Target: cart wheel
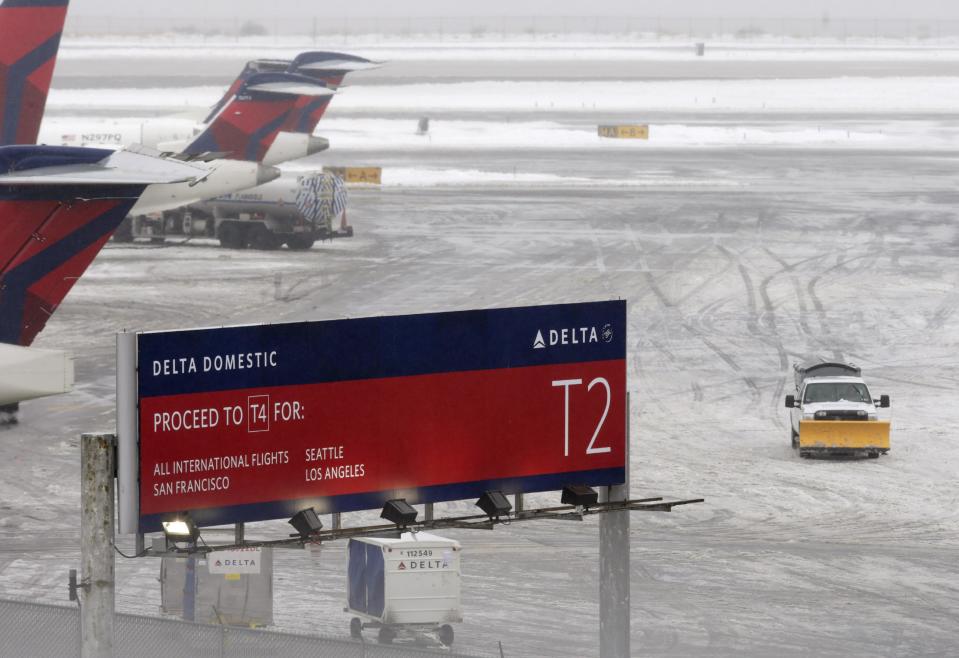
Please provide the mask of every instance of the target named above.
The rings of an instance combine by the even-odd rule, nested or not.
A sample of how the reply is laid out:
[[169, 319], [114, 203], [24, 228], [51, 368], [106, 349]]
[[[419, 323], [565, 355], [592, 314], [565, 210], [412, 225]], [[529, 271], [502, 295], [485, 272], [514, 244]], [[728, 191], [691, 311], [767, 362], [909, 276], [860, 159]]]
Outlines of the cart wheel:
[[386, 626], [382, 626], [379, 631], [378, 638], [379, 643], [384, 644], [391, 644], [396, 636], [396, 632], [392, 629]]
[[362, 635], [362, 622], [359, 618], [355, 617], [350, 620], [350, 634], [352, 638], [356, 639], [360, 639]]
[[438, 638], [441, 643], [446, 646], [452, 646], [454, 639], [454, 632], [452, 626], [445, 624], [438, 628]]

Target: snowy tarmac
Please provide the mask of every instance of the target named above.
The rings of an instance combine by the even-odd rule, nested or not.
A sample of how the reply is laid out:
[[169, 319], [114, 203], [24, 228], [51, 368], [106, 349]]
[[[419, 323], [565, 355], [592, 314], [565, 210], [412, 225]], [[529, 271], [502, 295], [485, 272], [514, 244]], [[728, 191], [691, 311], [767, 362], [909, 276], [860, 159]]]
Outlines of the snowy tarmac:
[[[320, 161], [383, 165], [386, 185], [352, 192], [350, 216], [357, 237], [318, 245], [307, 253], [228, 251], [201, 240], [178, 245], [109, 245], [73, 290], [35, 344], [76, 353], [77, 389], [70, 395], [23, 404], [20, 426], [0, 431], [0, 596], [65, 603], [67, 570], [78, 565], [78, 435], [113, 427], [115, 331], [302, 320], [619, 298], [628, 300], [633, 496], [706, 497], [704, 504], [632, 516], [632, 643], [635, 656], [948, 655], [959, 645], [959, 444], [956, 440], [959, 324], [955, 119], [943, 116], [913, 129], [922, 144], [782, 144], [671, 145], [590, 143], [558, 148], [456, 145], [440, 149], [414, 148], [402, 140], [379, 152], [361, 141], [324, 153]], [[536, 522], [484, 532], [447, 532], [464, 544], [463, 623], [456, 626], [458, 649], [492, 655], [501, 640], [507, 656], [594, 656], [598, 654], [597, 521], [580, 523]], [[794, 362], [819, 357], [850, 360], [860, 365], [874, 393], [891, 395], [892, 451], [880, 459], [802, 460], [790, 449], [784, 403]], [[318, 552], [286, 551], [276, 554], [275, 619], [277, 629], [346, 636], [344, 545], [332, 544]], [[118, 609], [155, 615], [159, 604], [158, 561], [118, 559]], [[290, 531], [285, 521], [248, 527], [247, 536], [271, 538]], [[882, 119], [894, 127], [910, 109], [896, 107]], [[811, 131], [820, 114], [805, 122], [801, 113], [788, 123]], [[472, 509], [469, 501], [438, 507], [437, 512]], [[844, 109], [861, 125], [876, 116]], [[208, 541], [229, 541], [227, 532], [210, 531]], [[555, 504], [555, 496], [539, 495], [533, 503]]]

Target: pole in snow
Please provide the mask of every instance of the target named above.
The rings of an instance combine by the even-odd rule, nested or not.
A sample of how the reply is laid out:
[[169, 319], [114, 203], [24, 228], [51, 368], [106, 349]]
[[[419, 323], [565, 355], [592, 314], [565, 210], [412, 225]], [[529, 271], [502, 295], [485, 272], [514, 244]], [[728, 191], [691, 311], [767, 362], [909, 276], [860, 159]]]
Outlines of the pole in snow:
[[115, 574], [114, 541], [114, 512], [115, 434], [90, 433], [81, 435], [81, 571], [85, 592], [80, 605], [81, 629], [81, 658], [111, 658], [114, 654]]
[[[600, 609], [600, 658], [628, 658], [630, 653], [630, 513], [627, 509], [602, 514], [599, 523], [600, 555], [599, 573], [600, 585], [599, 597]], [[629, 485], [630, 399], [627, 393], [626, 416], [626, 435], [627, 439], [625, 484], [600, 488], [600, 502], [613, 502], [629, 500]]]
[[[600, 658], [628, 658], [630, 654], [630, 596], [629, 541], [630, 513], [627, 509], [602, 514], [599, 523], [600, 547]], [[601, 488], [600, 502], [624, 501], [628, 499], [626, 484]]]

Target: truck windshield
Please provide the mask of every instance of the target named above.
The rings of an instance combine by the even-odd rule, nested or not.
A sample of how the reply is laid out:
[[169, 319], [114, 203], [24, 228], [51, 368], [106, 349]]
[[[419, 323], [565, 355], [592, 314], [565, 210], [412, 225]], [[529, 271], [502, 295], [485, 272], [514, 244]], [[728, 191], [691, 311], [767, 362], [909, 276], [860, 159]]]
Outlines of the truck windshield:
[[812, 403], [846, 401], [868, 403], [872, 402], [868, 390], [864, 384], [847, 382], [826, 382], [822, 383], [811, 383], [806, 386], [803, 403]]

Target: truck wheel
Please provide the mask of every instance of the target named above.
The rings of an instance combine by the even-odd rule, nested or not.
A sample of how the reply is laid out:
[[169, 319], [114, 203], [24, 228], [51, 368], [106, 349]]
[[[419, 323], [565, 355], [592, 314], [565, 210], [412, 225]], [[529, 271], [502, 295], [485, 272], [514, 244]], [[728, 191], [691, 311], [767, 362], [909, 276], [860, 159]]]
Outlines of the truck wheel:
[[877, 450], [872, 450], [874, 451], [869, 451], [868, 455], [869, 457], [874, 459], [879, 457], [881, 453]]
[[793, 449], [798, 448], [798, 434], [790, 426], [791, 445]]
[[248, 243], [252, 248], [262, 250], [274, 250], [278, 248], [282, 245], [282, 241], [280, 237], [275, 234], [266, 226], [262, 224], [257, 224], [250, 228], [248, 239]]
[[382, 644], [391, 644], [396, 636], [396, 632], [392, 629], [388, 627], [384, 626], [380, 628], [378, 635], [378, 642]]
[[445, 624], [438, 629], [438, 638], [441, 643], [446, 646], [452, 646], [454, 639], [454, 632], [452, 626]]
[[353, 617], [350, 622], [350, 634], [352, 638], [356, 639], [360, 639], [362, 635], [362, 622], [359, 618]]
[[18, 423], [17, 413], [19, 409], [19, 403], [11, 403], [13, 404], [0, 405], [0, 426], [7, 425], [14, 425]]
[[221, 246], [226, 248], [237, 249], [243, 248], [243, 237], [240, 228], [231, 222], [225, 222], [218, 228], [218, 236]]
[[122, 221], [116, 230], [113, 235], [113, 240], [119, 243], [131, 243], [134, 241], [133, 226], [133, 218], [127, 215]]
[[315, 240], [312, 236], [302, 235], [295, 235], [287, 238], [286, 243], [289, 249], [294, 250], [309, 250], [314, 244]]

